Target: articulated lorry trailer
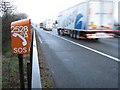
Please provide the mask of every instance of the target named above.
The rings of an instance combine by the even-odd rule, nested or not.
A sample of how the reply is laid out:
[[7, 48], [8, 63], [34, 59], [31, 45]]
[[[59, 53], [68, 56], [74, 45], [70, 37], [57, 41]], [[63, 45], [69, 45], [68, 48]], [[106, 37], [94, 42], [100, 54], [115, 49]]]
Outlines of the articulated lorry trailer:
[[43, 29], [50, 31], [52, 31], [53, 27], [53, 20], [51, 19], [46, 19], [43, 23]]
[[64, 35], [68, 34], [71, 37], [79, 39], [82, 38], [89, 39], [93, 39], [98, 40], [100, 38], [114, 38], [114, 32], [117, 32], [114, 29], [114, 17], [113, 13], [114, 7], [113, 1], [109, 0], [86, 0], [88, 1], [84, 2], [78, 4], [63, 11], [59, 13], [58, 18], [58, 24], [57, 31], [59, 35]]

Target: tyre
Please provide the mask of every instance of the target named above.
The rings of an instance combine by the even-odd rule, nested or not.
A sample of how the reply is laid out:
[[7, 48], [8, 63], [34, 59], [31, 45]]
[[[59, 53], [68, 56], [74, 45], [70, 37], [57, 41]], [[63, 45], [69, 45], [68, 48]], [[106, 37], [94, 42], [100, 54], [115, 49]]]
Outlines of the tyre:
[[58, 28], [57, 31], [58, 35], [60, 35], [60, 30]]
[[98, 38], [93, 39], [97, 41], [100, 39]]
[[73, 39], [74, 37], [76, 40], [77, 36], [77, 31], [74, 31], [73, 35]]
[[73, 38], [73, 31], [70, 31], [70, 37]]
[[76, 38], [79, 39], [80, 39], [80, 33], [81, 32], [77, 31], [77, 35]]

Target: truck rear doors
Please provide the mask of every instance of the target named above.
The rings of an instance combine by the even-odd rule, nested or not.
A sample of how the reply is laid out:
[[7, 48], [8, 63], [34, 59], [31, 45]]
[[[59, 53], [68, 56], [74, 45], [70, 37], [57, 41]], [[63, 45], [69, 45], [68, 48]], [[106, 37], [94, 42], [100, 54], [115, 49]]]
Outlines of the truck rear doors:
[[94, 1], [91, 0], [88, 5], [89, 6], [88, 11], [88, 19], [89, 17], [88, 22], [88, 28], [91, 29], [102, 29], [100, 30], [108, 29], [112, 29], [113, 23], [113, 2], [111, 1], [99, 1], [95, 0], [97, 1], [92, 0]]

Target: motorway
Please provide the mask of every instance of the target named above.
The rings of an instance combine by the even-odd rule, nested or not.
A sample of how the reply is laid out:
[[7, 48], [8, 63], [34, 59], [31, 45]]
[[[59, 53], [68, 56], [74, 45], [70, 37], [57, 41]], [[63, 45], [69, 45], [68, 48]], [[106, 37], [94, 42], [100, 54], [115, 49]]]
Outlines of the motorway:
[[120, 60], [118, 58], [118, 38], [108, 39], [100, 39], [99, 41], [91, 40], [79, 40], [71, 38], [68, 36], [61, 36], [57, 35], [56, 29], [55, 29], [51, 31], [44, 31], [43, 29], [37, 28], [37, 34], [39, 38], [43, 53], [44, 56], [47, 64], [50, 70], [56, 86], [56, 88], [118, 88], [118, 84], [119, 80], [118, 75], [119, 64]]

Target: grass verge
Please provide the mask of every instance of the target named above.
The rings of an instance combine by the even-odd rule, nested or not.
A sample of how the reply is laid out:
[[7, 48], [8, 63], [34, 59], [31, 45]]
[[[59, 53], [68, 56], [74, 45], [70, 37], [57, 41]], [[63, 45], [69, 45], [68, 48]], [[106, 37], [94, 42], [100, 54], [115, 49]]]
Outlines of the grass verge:
[[2, 56], [2, 88], [19, 88], [19, 67], [18, 60], [16, 55], [12, 55], [10, 51], [7, 52], [7, 53]]
[[[2, 88], [5, 89], [13, 88], [11, 89], [16, 88], [20, 88], [20, 84], [19, 71], [19, 65], [18, 56], [17, 55], [13, 55], [11, 52], [11, 50], [8, 50], [7, 52], [3, 54], [2, 59]], [[28, 55], [24, 55], [24, 80], [26, 84], [27, 80], [27, 72], [26, 67], [27, 69], [27, 62], [26, 62], [29, 58], [28, 59], [29, 56]]]

